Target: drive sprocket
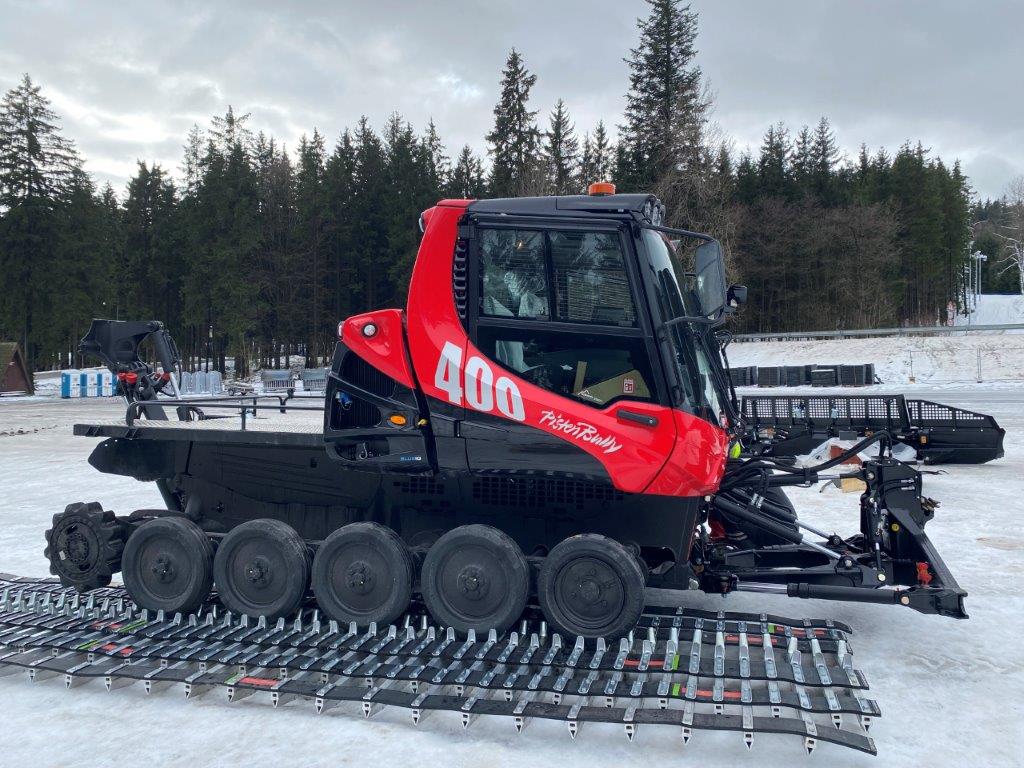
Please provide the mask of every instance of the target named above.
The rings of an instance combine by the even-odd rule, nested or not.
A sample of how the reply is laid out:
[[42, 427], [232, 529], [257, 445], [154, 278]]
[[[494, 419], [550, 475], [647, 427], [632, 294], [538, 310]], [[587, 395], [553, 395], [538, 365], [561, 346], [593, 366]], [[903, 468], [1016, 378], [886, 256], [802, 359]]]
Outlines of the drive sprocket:
[[67, 506], [64, 512], [53, 515], [52, 526], [45, 534], [47, 543], [44, 554], [50, 562], [50, 572], [58, 577], [63, 585], [73, 587], [82, 592], [109, 585], [113, 575], [120, 570], [122, 553], [128, 532], [128, 526], [116, 518], [113, 512], [103, 510], [102, 505], [96, 502], [87, 503], [77, 502]]

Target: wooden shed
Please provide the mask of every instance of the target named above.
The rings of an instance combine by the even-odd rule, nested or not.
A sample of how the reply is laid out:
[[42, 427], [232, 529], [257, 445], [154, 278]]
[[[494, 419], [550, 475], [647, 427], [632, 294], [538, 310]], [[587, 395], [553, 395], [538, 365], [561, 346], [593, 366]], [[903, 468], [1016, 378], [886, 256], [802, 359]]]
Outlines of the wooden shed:
[[19, 344], [12, 342], [0, 342], [0, 395], [15, 394], [34, 394], [33, 378], [27, 369]]

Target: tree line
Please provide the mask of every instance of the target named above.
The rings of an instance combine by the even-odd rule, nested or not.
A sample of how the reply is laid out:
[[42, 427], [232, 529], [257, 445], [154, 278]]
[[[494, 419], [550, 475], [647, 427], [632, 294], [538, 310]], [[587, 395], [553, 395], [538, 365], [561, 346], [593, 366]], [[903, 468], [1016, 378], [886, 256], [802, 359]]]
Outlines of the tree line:
[[758, 151], [737, 153], [710, 123], [712, 100], [697, 60], [697, 14], [679, 0], [647, 0], [648, 13], [638, 21], [639, 41], [626, 57], [629, 75], [623, 121], [614, 140], [603, 120], [581, 135], [561, 98], [543, 119], [530, 97], [537, 78], [515, 48], [506, 57], [484, 159], [466, 145], [451, 157], [433, 122], [418, 131], [396, 111], [376, 130], [367, 117], [330, 139], [315, 129], [290, 149], [232, 109], [186, 136], [180, 174], [141, 160], [125, 191], [96, 186], [42, 91], [28, 75], [2, 98], [0, 119], [0, 337], [20, 340], [35, 369], [79, 364], [75, 350], [92, 317], [161, 319], [169, 326], [190, 364], [221, 368], [231, 356], [240, 375], [255, 366], [282, 367], [298, 356], [315, 365], [330, 356], [339, 319], [374, 308], [402, 305], [419, 238], [418, 214], [441, 198], [580, 193], [589, 182], [611, 178], [621, 191], [654, 191], [667, 205], [672, 225], [709, 231], [724, 242], [732, 279], [750, 286], [752, 300], [733, 330], [791, 330], [944, 321], [947, 303], [963, 304], [963, 272], [972, 236], [970, 188], [957, 163], [948, 165], [917, 143], [843, 158], [828, 119], [793, 132], [782, 125], [770, 126]]

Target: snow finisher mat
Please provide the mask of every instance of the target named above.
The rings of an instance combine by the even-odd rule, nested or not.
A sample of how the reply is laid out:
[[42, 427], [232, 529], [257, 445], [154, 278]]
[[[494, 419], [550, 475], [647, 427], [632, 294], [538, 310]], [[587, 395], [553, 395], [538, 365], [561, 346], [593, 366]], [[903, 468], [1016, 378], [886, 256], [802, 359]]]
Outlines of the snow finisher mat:
[[147, 693], [178, 686], [190, 698], [223, 689], [230, 703], [255, 695], [269, 696], [275, 708], [295, 699], [313, 702], [317, 713], [342, 705], [369, 718], [383, 707], [405, 708], [417, 726], [431, 713], [454, 712], [468, 728], [478, 716], [504, 717], [520, 732], [535, 718], [564, 721], [573, 739], [584, 725], [621, 729], [631, 741], [640, 727], [679, 728], [684, 745], [699, 730], [735, 731], [750, 749], [757, 733], [799, 736], [810, 754], [821, 741], [876, 754], [868, 729], [881, 710], [867, 695], [867, 679], [853, 665], [849, 627], [827, 620], [797, 620], [771, 615], [648, 608], [634, 633], [616, 642], [565, 640], [538, 619], [526, 618], [512, 633], [462, 636], [430, 624], [427, 615], [415, 609], [399, 623], [385, 628], [340, 626], [311, 609], [273, 623], [230, 614], [213, 600], [195, 614], [167, 616], [137, 609], [121, 587], [107, 587], [82, 595], [51, 580], [21, 578], [0, 574], [0, 676], [25, 671], [32, 682], [55, 677], [69, 687], [100, 679], [109, 691], [137, 682]]

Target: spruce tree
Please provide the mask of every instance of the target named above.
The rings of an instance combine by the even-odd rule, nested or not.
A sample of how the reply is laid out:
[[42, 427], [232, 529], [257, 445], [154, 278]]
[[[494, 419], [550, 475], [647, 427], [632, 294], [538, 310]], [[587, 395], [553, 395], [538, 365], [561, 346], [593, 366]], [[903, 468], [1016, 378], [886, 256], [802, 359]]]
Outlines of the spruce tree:
[[547, 184], [549, 193], [555, 195], [573, 194], [579, 192], [579, 144], [574, 127], [563, 100], [559, 99], [550, 116], [549, 127], [544, 136], [544, 153], [547, 166]]
[[352, 133], [346, 128], [340, 136], [326, 164], [325, 185], [328, 213], [327, 229], [331, 267], [329, 279], [329, 288], [334, 316], [336, 321], [355, 313], [361, 308], [353, 291], [353, 286], [356, 280], [356, 266], [353, 256], [356, 240], [361, 236], [361, 229], [355, 220], [353, 207], [355, 194], [356, 150]]
[[763, 139], [758, 164], [759, 191], [762, 196], [767, 197], [791, 198], [793, 194], [793, 182], [791, 161], [792, 147], [788, 131], [784, 125], [780, 123], [778, 125], [770, 126]]
[[702, 90], [701, 69], [695, 64], [697, 28], [697, 14], [679, 0], [646, 0], [650, 8], [647, 18], [637, 20], [641, 41], [626, 60], [629, 70], [629, 90], [626, 96], [625, 123], [620, 128], [622, 150], [615, 177], [625, 191], [640, 191], [653, 188], [670, 169], [692, 173], [700, 169], [702, 136], [709, 104]]
[[314, 129], [312, 138], [302, 137], [298, 149], [295, 182], [296, 226], [295, 245], [302, 256], [304, 281], [303, 292], [307, 309], [304, 333], [307, 366], [315, 367], [328, 352], [324, 331], [331, 325], [324, 316], [325, 275], [327, 262], [325, 251], [325, 233], [327, 206], [323, 188], [326, 157], [325, 142], [318, 130]]
[[452, 171], [447, 194], [454, 198], [480, 198], [486, 194], [486, 183], [482, 161], [473, 152], [469, 145], [465, 145], [460, 152]]
[[811, 148], [810, 182], [813, 193], [823, 205], [831, 205], [837, 203], [836, 172], [841, 156], [834, 133], [827, 118], [822, 116], [815, 130]]
[[585, 135], [580, 164], [580, 186], [582, 191], [591, 183], [611, 180], [615, 161], [615, 151], [611, 144], [603, 121], [599, 120], [591, 137], [589, 133]]
[[5, 94], [0, 104], [0, 270], [11, 290], [0, 291], [0, 336], [20, 340], [30, 367], [42, 364], [47, 345], [54, 337], [44, 335], [56, 320], [45, 312], [63, 313], [58, 297], [62, 283], [55, 281], [61, 221], [59, 210], [65, 203], [81, 194], [81, 163], [73, 144], [63, 136], [49, 101], [26, 73], [20, 83]]
[[530, 73], [518, 52], [513, 48], [508, 56], [502, 78], [499, 99], [494, 108], [494, 127], [487, 137], [492, 163], [489, 181], [489, 193], [495, 197], [519, 196], [537, 192], [543, 181], [542, 168], [539, 156], [540, 133], [536, 123], [537, 111], [528, 109], [530, 92], [536, 81], [536, 75]]

